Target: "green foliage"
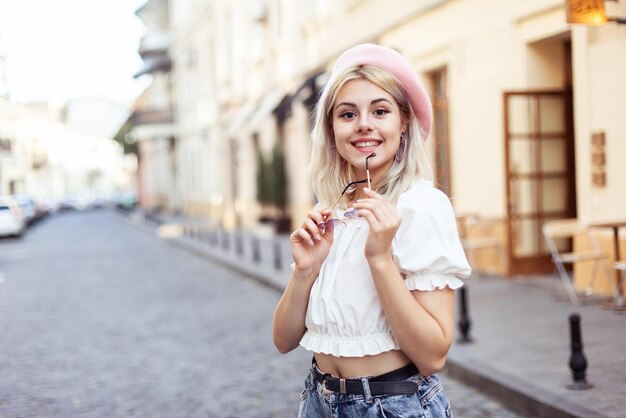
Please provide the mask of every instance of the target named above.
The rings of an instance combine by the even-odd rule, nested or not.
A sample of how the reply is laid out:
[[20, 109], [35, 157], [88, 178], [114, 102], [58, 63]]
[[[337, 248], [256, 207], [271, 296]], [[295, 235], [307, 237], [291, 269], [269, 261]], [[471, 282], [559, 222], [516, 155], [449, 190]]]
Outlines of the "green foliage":
[[268, 172], [269, 174], [268, 166], [261, 152], [259, 152], [257, 162], [257, 174], [256, 178], [257, 182], [257, 201], [263, 205], [271, 204], [270, 185], [268, 179]]
[[121, 145], [125, 154], [133, 154], [138, 155], [138, 147], [136, 141], [131, 140], [132, 136], [131, 131], [133, 127], [130, 123], [126, 122], [125, 124], [121, 126], [117, 133], [115, 135], [113, 139]]
[[276, 145], [273, 150], [272, 169], [273, 202], [278, 208], [285, 209], [287, 202], [287, 178], [285, 158], [281, 149]]
[[280, 147], [275, 146], [272, 152], [271, 158], [266, 162], [262, 153], [259, 153], [257, 163], [257, 200], [264, 205], [272, 205], [284, 212], [287, 202], [287, 188], [288, 182], [287, 178], [285, 158]]

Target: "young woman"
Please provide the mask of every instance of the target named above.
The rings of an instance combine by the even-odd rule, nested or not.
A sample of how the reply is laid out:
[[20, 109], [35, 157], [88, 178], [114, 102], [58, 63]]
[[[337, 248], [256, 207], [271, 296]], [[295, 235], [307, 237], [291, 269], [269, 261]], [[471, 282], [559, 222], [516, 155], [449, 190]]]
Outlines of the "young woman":
[[432, 110], [429, 98], [407, 60], [395, 50], [372, 44], [363, 44], [348, 50], [339, 57], [319, 100], [312, 138], [311, 176], [318, 203], [291, 237], [294, 265], [293, 274], [275, 312], [273, 338], [279, 352], [286, 353], [300, 345], [315, 354], [300, 405], [299, 417], [451, 417], [450, 407], [435, 373], [443, 367], [453, 338], [454, 291], [471, 272], [459, 241], [454, 215], [448, 198], [429, 181], [429, 168], [422, 143], [428, 136], [432, 122]]

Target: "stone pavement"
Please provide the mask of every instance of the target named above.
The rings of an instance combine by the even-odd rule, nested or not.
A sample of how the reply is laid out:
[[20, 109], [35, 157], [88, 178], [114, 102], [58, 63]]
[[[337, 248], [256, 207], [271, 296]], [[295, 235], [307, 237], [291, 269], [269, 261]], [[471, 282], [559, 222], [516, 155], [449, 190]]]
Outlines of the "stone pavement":
[[[567, 301], [557, 300], [549, 277], [515, 278], [473, 276], [466, 284], [473, 342], [465, 344], [455, 343], [450, 351], [447, 364], [447, 373], [527, 416], [552, 418], [567, 417], [626, 417], [626, 316], [603, 309], [600, 305], [573, 306]], [[250, 233], [209, 231], [205, 232], [190, 225], [176, 229], [164, 223], [159, 229], [172, 243], [229, 267], [270, 287], [282, 291], [290, 278], [288, 237], [267, 236], [252, 241]], [[570, 355], [569, 316], [573, 313], [580, 313], [584, 354], [588, 360], [587, 381], [593, 384], [592, 389], [575, 391], [565, 387], [573, 381], [568, 364]], [[145, 225], [146, 221], [136, 213], [130, 218], [134, 223]]]

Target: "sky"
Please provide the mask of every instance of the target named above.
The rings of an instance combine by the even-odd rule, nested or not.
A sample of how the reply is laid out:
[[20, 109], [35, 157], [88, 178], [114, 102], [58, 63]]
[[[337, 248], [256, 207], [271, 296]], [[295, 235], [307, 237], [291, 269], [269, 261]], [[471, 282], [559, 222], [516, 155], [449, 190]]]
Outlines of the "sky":
[[10, 99], [19, 102], [39, 102], [62, 103], [73, 98], [96, 97], [110, 100], [126, 105], [132, 102], [150, 82], [147, 75], [133, 80], [133, 76], [141, 67], [141, 59], [137, 52], [140, 39], [146, 30], [141, 21], [133, 12], [147, 0], [0, 0], [0, 54], [5, 56]]

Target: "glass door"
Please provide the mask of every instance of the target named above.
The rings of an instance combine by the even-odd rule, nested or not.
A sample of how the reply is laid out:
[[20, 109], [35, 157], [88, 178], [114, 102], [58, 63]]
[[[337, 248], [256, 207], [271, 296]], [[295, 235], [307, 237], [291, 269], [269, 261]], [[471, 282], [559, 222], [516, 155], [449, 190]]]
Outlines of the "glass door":
[[541, 229], [544, 223], [548, 220], [575, 216], [574, 148], [571, 112], [571, 94], [567, 91], [536, 91], [532, 92], [504, 92], [505, 120], [505, 143], [507, 182], [507, 220], [508, 250], [510, 274], [532, 274], [552, 271], [552, 265]]

